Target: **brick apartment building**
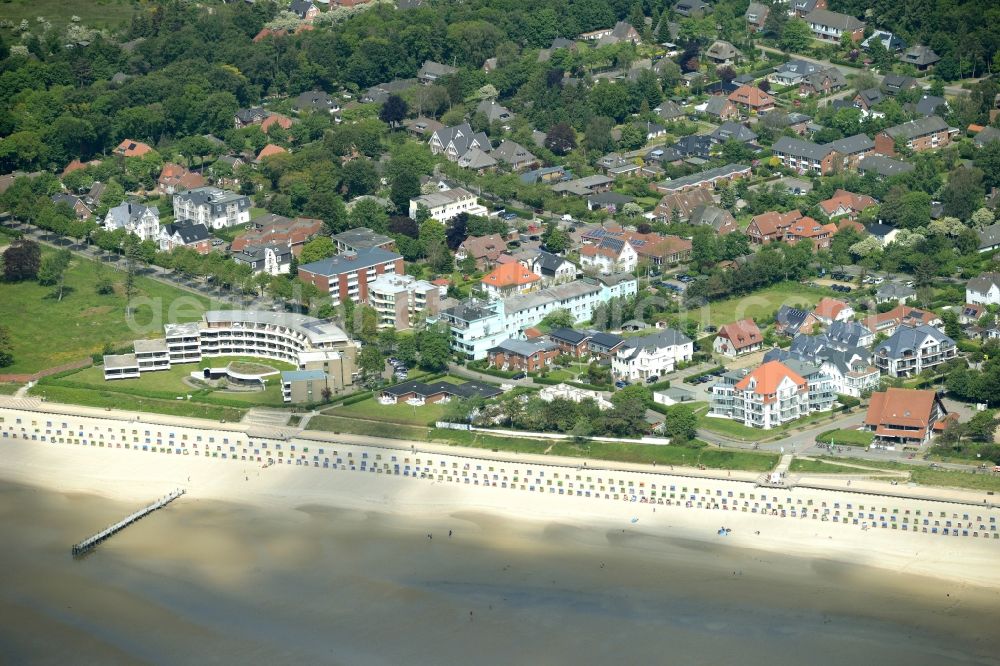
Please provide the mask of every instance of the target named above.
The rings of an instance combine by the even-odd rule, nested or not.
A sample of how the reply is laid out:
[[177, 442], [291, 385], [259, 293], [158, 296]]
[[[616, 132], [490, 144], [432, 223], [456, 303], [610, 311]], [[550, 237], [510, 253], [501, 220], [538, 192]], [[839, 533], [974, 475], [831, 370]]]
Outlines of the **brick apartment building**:
[[937, 116], [929, 116], [888, 128], [875, 136], [875, 152], [891, 157], [896, 156], [895, 147], [896, 138], [902, 140], [908, 148], [916, 152], [947, 146], [950, 142], [952, 131], [944, 120]]
[[489, 366], [503, 370], [532, 372], [539, 371], [549, 366], [560, 353], [559, 345], [550, 340], [526, 340], [508, 339], [488, 351]]
[[370, 248], [352, 252], [346, 252], [333, 257], [306, 264], [298, 268], [298, 275], [301, 280], [313, 284], [325, 293], [329, 293], [335, 306], [347, 299], [360, 304], [369, 300], [368, 284], [384, 274], [404, 275], [404, 263], [401, 255], [379, 248]]

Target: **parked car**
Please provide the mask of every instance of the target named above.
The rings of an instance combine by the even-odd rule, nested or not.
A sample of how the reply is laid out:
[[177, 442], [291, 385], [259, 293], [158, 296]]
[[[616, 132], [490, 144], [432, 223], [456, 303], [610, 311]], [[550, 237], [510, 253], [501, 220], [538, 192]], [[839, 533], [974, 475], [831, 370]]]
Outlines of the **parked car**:
[[656, 383], [659, 379], [658, 375], [655, 375], [648, 377], [646, 381], [647, 384], [652, 384]]
[[527, 373], [525, 372], [520, 372], [514, 375], [513, 375], [512, 379], [517, 380], [519, 380], [527, 378]]
[[623, 380], [619, 380], [614, 383], [615, 388], [620, 389], [624, 388], [630, 385], [627, 381]]

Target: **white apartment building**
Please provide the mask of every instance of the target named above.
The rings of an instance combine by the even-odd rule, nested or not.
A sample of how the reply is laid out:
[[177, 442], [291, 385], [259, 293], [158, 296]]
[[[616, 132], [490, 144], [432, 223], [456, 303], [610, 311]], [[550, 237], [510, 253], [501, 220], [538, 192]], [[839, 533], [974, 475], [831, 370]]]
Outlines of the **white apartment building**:
[[693, 358], [693, 341], [682, 333], [669, 328], [647, 336], [628, 338], [612, 359], [612, 371], [615, 377], [633, 382], [645, 381], [653, 377], [660, 377], [674, 370], [678, 363], [689, 361]]
[[423, 280], [419, 280], [407, 275], [383, 274], [368, 284], [368, 304], [376, 310], [379, 328], [393, 328], [397, 330], [408, 330], [412, 328], [418, 316], [436, 315], [439, 310], [440, 300], [444, 295], [442, 288]]
[[483, 216], [488, 215], [488, 210], [478, 203], [478, 197], [462, 188], [455, 188], [443, 191], [427, 194], [410, 200], [409, 209], [409, 216], [416, 220], [418, 211], [422, 207], [427, 209], [431, 218], [444, 222], [461, 213], [466, 213], [470, 215]]
[[780, 361], [768, 361], [744, 376], [738, 371], [726, 373], [712, 388], [710, 417], [732, 419], [749, 427], [769, 429], [810, 414], [810, 394], [807, 380]]
[[898, 327], [892, 336], [875, 346], [873, 353], [874, 362], [877, 368], [892, 377], [905, 377], [912, 376], [956, 357], [957, 349], [954, 340], [932, 326], [922, 325], [917, 327], [903, 326]]
[[178, 220], [191, 220], [202, 224], [211, 229], [220, 229], [249, 223], [252, 203], [249, 197], [213, 187], [202, 187], [175, 194], [172, 199], [174, 216]]
[[121, 204], [108, 210], [104, 222], [105, 230], [112, 232], [118, 229], [124, 229], [129, 233], [137, 236], [142, 241], [149, 240], [158, 241], [160, 232], [159, 210], [154, 206], [146, 206], [141, 204], [129, 202], [124, 202]]

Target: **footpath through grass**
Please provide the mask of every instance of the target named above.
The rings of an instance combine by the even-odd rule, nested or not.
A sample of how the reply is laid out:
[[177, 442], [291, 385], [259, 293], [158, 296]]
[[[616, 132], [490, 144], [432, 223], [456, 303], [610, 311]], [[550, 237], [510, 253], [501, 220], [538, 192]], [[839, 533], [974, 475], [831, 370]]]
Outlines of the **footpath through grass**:
[[[66, 274], [64, 295], [61, 301], [55, 297], [53, 287], [41, 286], [35, 280], [0, 284], [0, 322], [8, 323], [14, 349], [15, 363], [4, 369], [4, 373], [30, 373], [82, 359], [102, 350], [106, 342], [121, 348], [137, 338], [163, 336], [163, 323], [196, 321], [209, 306], [208, 300], [146, 277], [138, 277], [131, 315], [126, 317], [126, 301], [122, 288], [124, 274], [103, 266], [97, 262], [74, 255]], [[96, 282], [102, 273], [117, 282], [115, 294], [97, 295]], [[55, 251], [43, 246], [43, 257]]]
[[[876, 475], [881, 471], [890, 472], [908, 472], [911, 482], [921, 485], [939, 487], [946, 487], [969, 490], [1000, 491], [1000, 475], [987, 473], [977, 473], [955, 470], [932, 469], [928, 467], [889, 461], [868, 460], [857, 458], [833, 458], [824, 456], [814, 460], [793, 459], [790, 471]], [[875, 469], [867, 470], [835, 464], [839, 462], [868, 467]]]

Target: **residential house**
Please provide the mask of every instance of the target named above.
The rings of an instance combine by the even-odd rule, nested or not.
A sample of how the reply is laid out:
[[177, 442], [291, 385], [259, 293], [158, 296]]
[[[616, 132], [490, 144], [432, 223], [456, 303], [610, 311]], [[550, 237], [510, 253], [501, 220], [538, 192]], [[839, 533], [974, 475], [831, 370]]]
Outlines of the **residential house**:
[[378, 398], [379, 404], [412, 404], [416, 406], [439, 402], [446, 403], [455, 398], [463, 399], [480, 398], [487, 399], [494, 398], [503, 393], [501, 389], [493, 385], [475, 381], [470, 381], [460, 384], [456, 384], [441, 380], [428, 384], [416, 380], [412, 380], [381, 389]]
[[295, 14], [301, 20], [311, 23], [320, 12], [318, 8], [309, 0], [292, 0], [287, 9]]
[[774, 99], [770, 94], [765, 92], [758, 87], [749, 85], [743, 85], [728, 96], [729, 101], [746, 111], [762, 115], [774, 109]]
[[810, 241], [814, 250], [829, 249], [833, 236], [839, 231], [837, 225], [831, 223], [822, 224], [810, 217], [804, 216], [793, 223], [786, 232], [784, 241], [792, 245], [803, 240]]
[[409, 216], [415, 220], [421, 207], [426, 208], [431, 218], [444, 222], [461, 213], [472, 215], [484, 216], [488, 214], [488, 210], [478, 203], [478, 197], [472, 194], [463, 188], [455, 188], [448, 190], [427, 194], [410, 200], [409, 207]]
[[810, 414], [809, 381], [779, 361], [769, 361], [749, 372], [737, 371], [724, 374], [712, 388], [712, 396], [709, 417], [733, 419], [748, 427], [771, 429]]
[[128, 158], [133, 157], [141, 157], [151, 152], [153, 149], [147, 144], [129, 139], [125, 139], [113, 150], [113, 154]]
[[379, 248], [372, 248], [338, 254], [332, 257], [298, 266], [298, 276], [302, 280], [318, 287], [322, 293], [329, 293], [334, 307], [346, 300], [361, 304], [368, 300], [368, 284], [375, 281], [379, 275], [386, 274], [400, 275], [404, 273], [403, 259], [401, 255]]
[[221, 229], [245, 224], [249, 222], [252, 203], [248, 196], [226, 191], [213, 187], [202, 187], [175, 194], [172, 199], [174, 216], [176, 220], [189, 219], [201, 223], [211, 229]]
[[673, 147], [678, 153], [686, 157], [697, 157], [703, 159], [709, 159], [713, 143], [710, 136], [706, 135], [688, 135], [677, 140]]
[[874, 334], [882, 334], [890, 336], [899, 328], [905, 326], [910, 327], [929, 326], [940, 328], [944, 327], [942, 321], [936, 314], [901, 304], [888, 312], [875, 314], [866, 318], [861, 322]]
[[978, 148], [982, 148], [992, 141], [1000, 141], [1000, 129], [991, 126], [987, 126], [977, 132], [973, 140], [974, 145]]
[[829, 219], [844, 218], [855, 220], [866, 209], [877, 205], [877, 201], [868, 195], [859, 195], [839, 188], [831, 198], [818, 202], [819, 207]]
[[883, 79], [881, 83], [882, 88], [889, 96], [894, 96], [900, 92], [912, 88], [919, 87], [919, 83], [912, 77], [903, 75], [887, 74]]
[[603, 175], [596, 174], [594, 175], [556, 183], [550, 188], [555, 192], [565, 196], [569, 194], [586, 197], [598, 192], [605, 192], [611, 189], [613, 179]]
[[232, 258], [235, 263], [249, 266], [254, 274], [265, 273], [271, 275], [286, 275], [291, 267], [293, 255], [291, 248], [285, 245], [272, 244], [259, 246], [247, 246], [241, 251], [233, 253]]
[[864, 424], [867, 430], [874, 432], [873, 444], [877, 446], [920, 446], [929, 442], [936, 424], [949, 414], [935, 391], [897, 388], [889, 388], [885, 391], [872, 393]]
[[913, 65], [918, 71], [925, 71], [933, 67], [941, 58], [933, 50], [928, 47], [920, 45], [916, 45], [903, 52], [900, 56], [900, 61], [906, 64]]
[[51, 196], [51, 201], [55, 204], [64, 204], [72, 208], [75, 217], [79, 220], [84, 220], [89, 219], [92, 215], [92, 208], [87, 204], [83, 198], [63, 193], [58, 193]]
[[589, 331], [590, 337], [587, 344], [590, 355], [605, 361], [612, 359], [625, 344], [625, 338], [617, 334], [605, 332], [593, 331]]
[[916, 291], [912, 287], [902, 284], [887, 282], [877, 288], [875, 295], [875, 300], [876, 304], [892, 303], [905, 304], [916, 298]]
[[580, 40], [595, 42], [597, 47], [612, 45], [627, 41], [637, 45], [641, 42], [641, 38], [639, 34], [632, 25], [624, 21], [619, 21], [611, 28], [605, 28], [583, 33], [579, 37]]
[[691, 361], [693, 354], [693, 341], [683, 334], [673, 329], [668, 328], [649, 335], [627, 338], [612, 359], [612, 371], [615, 377], [629, 381], [646, 381], [653, 377], [661, 377], [675, 369], [678, 363]]
[[556, 254], [540, 250], [533, 258], [526, 262], [529, 270], [542, 279], [541, 283], [543, 287], [570, 282], [576, 279], [577, 268], [574, 263]]
[[711, 95], [705, 103], [704, 109], [704, 113], [709, 116], [720, 121], [736, 120], [740, 115], [740, 110], [730, 99], [722, 95]]
[[142, 241], [158, 239], [160, 233], [159, 210], [154, 206], [148, 206], [127, 201], [108, 210], [104, 220], [104, 230], [113, 232], [118, 229], [123, 229], [128, 233], [135, 235]]
[[467, 151], [459, 158], [457, 163], [460, 167], [474, 171], [481, 174], [495, 169], [498, 165], [498, 161], [478, 147], [473, 147]]
[[966, 288], [966, 303], [988, 305], [1000, 305], [1000, 273], [994, 272], [986, 272], [968, 281]]
[[722, 40], [716, 40], [704, 53], [704, 57], [712, 63], [718, 66], [731, 65], [735, 63], [741, 56], [740, 52], [729, 42]]
[[800, 333], [807, 333], [811, 332], [812, 324], [806, 323], [812, 321], [812, 315], [809, 311], [787, 305], [782, 305], [777, 312], [775, 316], [775, 331], [792, 338]]
[[733, 182], [738, 179], [751, 177], [751, 170], [750, 166], [735, 164], [728, 165], [711, 169], [679, 178], [658, 182], [653, 186], [655, 190], [661, 193], [673, 193], [682, 192], [697, 188], [716, 188], [723, 184]]
[[598, 271], [604, 274], [623, 272], [630, 272], [635, 270], [638, 260], [638, 254], [628, 240], [613, 236], [606, 236], [596, 243], [589, 243], [580, 248], [580, 263], [582, 268]]
[[876, 29], [873, 33], [862, 42], [861, 46], [866, 49], [870, 48], [874, 41], [880, 41], [886, 50], [890, 52], [895, 52], [906, 48], [905, 42], [898, 36], [884, 30]]
[[624, 205], [635, 201], [634, 197], [613, 192], [605, 192], [603, 193], [597, 193], [587, 197], [587, 206], [589, 211], [599, 210], [603, 210], [613, 214], [620, 210]]
[[679, 120], [684, 119], [687, 115], [680, 105], [670, 100], [665, 100], [653, 110], [657, 115], [665, 121], [672, 122]]
[[360, 102], [367, 103], [375, 103], [380, 104], [384, 103], [389, 96], [402, 93], [418, 84], [417, 78], [411, 79], [398, 79], [370, 87], [361, 98]]
[[895, 146], [896, 139], [902, 141], [906, 147], [915, 152], [947, 146], [953, 133], [946, 122], [938, 116], [929, 116], [888, 128], [877, 134], [875, 138], [875, 151], [890, 158], [896, 155]]
[[852, 16], [823, 9], [816, 9], [803, 17], [817, 39], [836, 42], [840, 41], [843, 34], [849, 34], [853, 41], [858, 42], [864, 37], [865, 23]]
[[584, 331], [580, 331], [570, 328], [559, 327], [551, 330], [548, 335], [548, 339], [558, 347], [559, 353], [569, 355], [575, 358], [584, 358], [590, 355], [589, 342], [592, 336], [592, 332]]
[[892, 377], [909, 377], [957, 357], [956, 342], [936, 328], [928, 325], [915, 326], [899, 326], [889, 338], [875, 346], [873, 352], [876, 366], [883, 372]]
[[722, 235], [739, 231], [739, 226], [736, 220], [729, 211], [714, 205], [700, 205], [693, 210], [689, 220], [689, 224], [699, 226], [703, 225], [711, 227], [718, 235]]
[[882, 103], [886, 99], [881, 90], [877, 88], [870, 88], [858, 92], [853, 99], [854, 106], [862, 111], [862, 117], [874, 116], [883, 118], [884, 114], [874, 111], [874, 107]]
[[835, 349], [846, 350], [853, 348], [869, 348], [874, 341], [875, 333], [862, 323], [854, 321], [835, 321], [827, 327], [824, 338], [827, 345]]
[[84, 163], [79, 158], [74, 158], [63, 170], [60, 177], [64, 178], [72, 172], [85, 169], [90, 166], [99, 166], [102, 161], [97, 159]]
[[441, 129], [434, 132], [429, 141], [429, 145], [433, 154], [444, 154], [449, 161], [456, 162], [472, 148], [478, 148], [486, 152], [492, 151], [492, 146], [485, 132], [474, 132], [468, 122], [458, 125]]
[[832, 173], [837, 163], [834, 150], [828, 145], [821, 145], [801, 139], [782, 136], [772, 145], [772, 152], [786, 168], [792, 169], [801, 174], [813, 172], [823, 176]]
[[816, 9], [827, 9], [827, 0], [790, 0], [790, 8], [789, 15], [800, 18], [804, 17]]
[[484, 99], [476, 106], [476, 112], [484, 115], [489, 123], [497, 122], [507, 127], [514, 118], [514, 114], [507, 108], [499, 104], [494, 99]]
[[943, 116], [947, 115], [949, 108], [948, 104], [945, 98], [940, 96], [923, 95], [916, 103], [904, 105], [904, 110], [911, 111], [917, 115], [925, 117], [934, 115]]
[[491, 155], [494, 159], [507, 165], [512, 169], [516, 171], [528, 169], [538, 165], [538, 158], [521, 145], [513, 141], [505, 139], [496, 148], [492, 150]]
[[788, 130], [800, 136], [804, 136], [810, 129], [812, 119], [808, 115], [796, 112], [788, 113], [782, 111], [769, 114], [768, 121], [768, 125], [777, 130]]
[[757, 134], [745, 125], [740, 123], [730, 121], [723, 123], [718, 127], [709, 135], [715, 143], [721, 144], [729, 140], [737, 141], [741, 143], [751, 143], [757, 139]]
[[915, 167], [912, 163], [887, 157], [877, 154], [873, 154], [864, 158], [859, 162], [858, 169], [860, 174], [865, 175], [871, 173], [881, 178], [885, 178], [913, 171]]
[[254, 161], [256, 164], [260, 164], [266, 159], [281, 154], [288, 153], [287, 149], [272, 143], [268, 143], [256, 156]]
[[490, 269], [495, 266], [499, 258], [507, 249], [506, 241], [498, 233], [480, 237], [472, 236], [467, 237], [458, 247], [455, 254], [456, 262], [462, 262], [469, 257], [473, 258], [476, 264], [476, 268], [480, 271]]
[[200, 188], [205, 186], [207, 182], [203, 175], [190, 171], [186, 168], [180, 165], [172, 163], [165, 163], [158, 179], [157, 191], [161, 194], [171, 195], [178, 191]]
[[[359, 227], [336, 234], [330, 238], [336, 243], [337, 253], [352, 252], [377, 248], [389, 251], [396, 251], [394, 238], [377, 233], [366, 227]], [[321, 221], [315, 220], [304, 220], [313, 223]]]
[[178, 220], [160, 228], [157, 240], [161, 251], [169, 252], [179, 247], [186, 247], [194, 250], [202, 255], [208, 254], [212, 249], [210, 232], [204, 224], [195, 222], [191, 220]]
[[440, 79], [456, 73], [458, 70], [454, 67], [449, 66], [444, 64], [429, 60], [425, 60], [417, 75], [418, 81], [426, 85], [434, 83]]
[[300, 253], [305, 242], [323, 230], [323, 221], [302, 217], [298, 217], [293, 220], [280, 215], [268, 214], [254, 219], [252, 224], [253, 228], [235, 237], [229, 249], [233, 252], [241, 252], [249, 247], [269, 245], [283, 245], [291, 250], [296, 256]]
[[553, 167], [545, 167], [529, 171], [520, 175], [520, 181], [526, 184], [535, 184], [539, 183], [546, 184], [566, 180], [570, 178], [570, 174], [563, 166], [555, 166]]
[[381, 274], [367, 285], [367, 302], [376, 312], [378, 327], [402, 331], [412, 329], [418, 321], [429, 316], [435, 316], [440, 312], [441, 300], [447, 289], [423, 280], [419, 280], [409, 275], [393, 274]]
[[249, 108], [242, 108], [237, 110], [234, 116], [234, 124], [237, 130], [251, 125], [260, 125], [271, 113], [261, 107], [251, 107]]
[[774, 72], [768, 75], [767, 79], [772, 85], [787, 86], [800, 86], [806, 81], [806, 77], [819, 72], [823, 69], [822, 65], [814, 62], [797, 59], [791, 59], [776, 67]]
[[516, 262], [499, 265], [481, 279], [481, 288], [488, 298], [492, 300], [499, 299], [536, 290], [540, 287], [541, 278], [526, 267]]
[[854, 316], [855, 312], [850, 304], [843, 300], [827, 297], [823, 297], [811, 313], [819, 323], [828, 326], [834, 322], [843, 322], [850, 321]]
[[292, 107], [295, 112], [299, 114], [309, 112], [335, 114], [341, 110], [338, 100], [325, 92], [320, 90], [310, 90], [299, 94], [292, 102]]
[[505, 371], [537, 372], [549, 367], [560, 352], [558, 345], [548, 340], [529, 340], [507, 339], [495, 347], [491, 348], [488, 352], [489, 365], [494, 368]]
[[653, 233], [643, 235], [652, 238], [649, 242], [636, 245], [639, 234], [631, 233], [630, 240], [642, 260], [646, 259], [654, 266], [662, 266], [673, 265], [690, 260], [692, 248], [692, 240], [671, 235], [661, 235]]
[[681, 16], [690, 18], [703, 16], [713, 12], [712, 6], [702, 0], [680, 0], [674, 7], [674, 11]]
[[779, 213], [773, 210], [753, 217], [745, 232], [752, 243], [761, 244], [783, 241], [788, 230], [794, 223], [803, 218], [802, 213], [798, 210], [793, 210], [786, 213]]
[[750, 2], [749, 6], [744, 15], [748, 28], [749, 32], [759, 32], [763, 30], [770, 10], [769, 6], [756, 2]]
[[978, 231], [979, 241], [979, 246], [978, 251], [981, 253], [991, 253], [1000, 249], [1000, 222]]
[[713, 351], [731, 358], [759, 351], [763, 346], [763, 337], [761, 331], [753, 320], [748, 318], [720, 326], [713, 343]]
[[673, 221], [676, 215], [677, 221], [685, 221], [690, 218], [691, 212], [700, 205], [712, 205], [714, 201], [710, 190], [702, 188], [697, 188], [691, 190], [667, 194], [663, 196], [653, 212], [656, 219], [665, 222]]
[[803, 362], [817, 365], [821, 374], [829, 378], [831, 391], [835, 396], [840, 394], [858, 397], [879, 387], [880, 375], [878, 369], [871, 363], [871, 353], [866, 349], [857, 347], [839, 348], [830, 345], [826, 336], [797, 335], [787, 350], [776, 348], [765, 353], [764, 362], [780, 361], [795, 369], [795, 362]]
[[835, 66], [831, 66], [810, 74], [806, 76], [799, 86], [799, 92], [801, 96], [804, 96], [816, 94], [824, 96], [837, 92], [846, 88], [848, 84], [846, 79], [842, 72]]
[[276, 126], [284, 130], [290, 130], [295, 122], [289, 117], [279, 113], [269, 113], [267, 117], [260, 123], [260, 128], [266, 135], [271, 128]]

